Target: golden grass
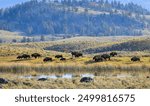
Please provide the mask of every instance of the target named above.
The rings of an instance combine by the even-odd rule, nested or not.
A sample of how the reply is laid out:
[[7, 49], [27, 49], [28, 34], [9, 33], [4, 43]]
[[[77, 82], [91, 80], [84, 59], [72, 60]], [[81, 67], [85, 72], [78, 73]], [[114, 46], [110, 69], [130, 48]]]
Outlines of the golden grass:
[[[50, 89], [76, 89], [80, 88], [83, 89], [85, 88], [89, 89], [94, 88], [92, 89], [113, 88], [150, 88], [150, 82], [149, 78], [146, 77], [150, 75], [150, 58], [148, 57], [143, 57], [141, 58], [141, 62], [131, 62], [130, 59], [132, 57], [115, 57], [111, 59], [111, 61], [100, 62], [96, 63], [92, 61], [92, 56], [86, 56], [82, 58], [72, 59], [68, 56], [66, 55], [67, 60], [65, 61], [61, 61], [58, 59], [54, 59], [54, 61], [45, 63], [42, 60], [43, 58], [27, 60], [21, 60], [17, 61], [15, 56], [4, 57], [0, 57], [0, 76], [1, 78], [5, 78], [9, 80], [9, 83], [5, 85], [0, 85], [2, 88], [11, 89], [9, 88], [17, 89], [15, 88], [22, 89], [34, 89], [32, 88], [41, 89], [45, 89], [43, 88]], [[40, 75], [48, 75], [53, 74], [60, 75], [58, 74], [62, 74], [66, 73], [72, 73], [78, 76], [72, 79], [65, 79], [61, 78], [57, 79], [48, 79], [48, 80], [44, 82], [40, 82], [35, 79], [28, 79], [20, 78], [20, 76], [29, 75], [35, 76]], [[94, 82], [88, 83], [80, 83], [80, 81], [81, 77], [79, 76], [83, 73], [91, 73], [95, 75], [94, 80]], [[118, 75], [123, 75], [130, 76], [130, 75], [133, 77], [126, 77], [120, 78], [116, 76]], [[54, 58], [53, 55], [49, 56]]]
[[[37, 81], [37, 79], [20, 79], [19, 76], [18, 76], [14, 74], [13, 75], [11, 74], [0, 75], [1, 77], [9, 79], [9, 83], [1, 86], [5, 89], [136, 89], [134, 88], [143, 89], [141, 88], [149, 89], [150, 87], [150, 79], [145, 77], [148, 75], [150, 75], [150, 73], [146, 72], [148, 73], [136, 73], [134, 77], [120, 78], [115, 77], [116, 72], [115, 74], [114, 72], [114, 76], [110, 77], [104, 76], [98, 76], [94, 77], [94, 82], [86, 83], [80, 83], [80, 77], [78, 77], [71, 79], [65, 79], [61, 78], [57, 79], [48, 79], [47, 81], [41, 82], [42, 81]], [[113, 74], [111, 73], [106, 73], [109, 74]]]
[[111, 60], [110, 61], [98, 62], [94, 62], [92, 59], [92, 57], [86, 57], [74, 59], [72, 59], [68, 56], [66, 56], [67, 60], [65, 61], [60, 61], [59, 59], [55, 59], [53, 55], [49, 56], [52, 57], [53, 57], [53, 62], [49, 62], [45, 63], [43, 62], [43, 58], [36, 59], [22, 60], [16, 60], [16, 57], [12, 56], [8, 57], [0, 57], [0, 72], [4, 72], [21, 73], [28, 73], [33, 71], [38, 72], [43, 72], [47, 73], [56, 72], [62, 73], [69, 72], [92, 72], [111, 71], [118, 70], [131, 71], [150, 71], [150, 58], [148, 57], [141, 57], [141, 61], [139, 62], [133, 62], [129, 59], [132, 57], [117, 57], [111, 58]]
[[[55, 45], [68, 44], [73, 45], [78, 43], [82, 45], [81, 49], [87, 48], [91, 47], [91, 48], [99, 46], [105, 46], [120, 42], [123, 42], [127, 40], [133, 40], [133, 38], [129, 38], [124, 40], [118, 40], [118, 37], [114, 38], [114, 42], [110, 39], [106, 38], [105, 42], [101, 42], [103, 38], [93, 38], [95, 39], [89, 38], [85, 39], [85, 37], [81, 38], [80, 37], [75, 39], [73, 38], [66, 40], [62, 40], [51, 42], [32, 43], [14, 44], [5, 44], [0, 45], [0, 78], [5, 78], [9, 80], [9, 83], [5, 85], [0, 85], [0, 87], [5, 88], [22, 88], [26, 89], [31, 88], [49, 88], [53, 89], [58, 88], [150, 88], [150, 79], [146, 77], [150, 75], [150, 58], [149, 51], [147, 52], [143, 51], [139, 52], [125, 52], [127, 53], [117, 52], [119, 53], [118, 57], [113, 57], [110, 61], [98, 62], [94, 62], [91, 58], [95, 55], [84, 55], [84, 57], [73, 59], [71, 58], [71, 54], [64, 53], [53, 51], [46, 51], [42, 49], [45, 47]], [[55, 74], [63, 74], [66, 73], [72, 73], [78, 76], [72, 79], [49, 79], [44, 82], [40, 82], [35, 79], [26, 79], [20, 78], [20, 76], [29, 75], [34, 76], [44, 74], [44, 75]], [[17, 55], [24, 53], [31, 54], [36, 52], [41, 53], [43, 57], [38, 59], [20, 60], [16, 59]], [[91, 73], [95, 75], [94, 82], [88, 83], [80, 83], [81, 76], [79, 75], [83, 73]], [[134, 55], [142, 57], [140, 62], [131, 62], [130, 57]], [[54, 56], [57, 54], [62, 54], [68, 60], [64, 61], [60, 61], [59, 59], [55, 59]], [[43, 62], [43, 58], [47, 56], [53, 58], [53, 62], [49, 62], [45, 63]], [[121, 74], [129, 76], [131, 75], [133, 77], [129, 77], [119, 78], [117, 76], [118, 74]], [[139, 37], [134, 40], [141, 40]]]

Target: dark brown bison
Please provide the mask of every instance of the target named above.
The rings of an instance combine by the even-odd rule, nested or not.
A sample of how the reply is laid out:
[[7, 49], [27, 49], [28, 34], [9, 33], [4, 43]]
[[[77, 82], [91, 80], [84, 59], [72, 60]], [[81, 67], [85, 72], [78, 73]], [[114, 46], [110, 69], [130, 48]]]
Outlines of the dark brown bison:
[[136, 61], [140, 61], [140, 58], [135, 56], [131, 58], [131, 61], [135, 62]]
[[51, 62], [53, 60], [51, 59], [53, 58], [47, 57], [43, 59], [43, 62]]
[[102, 62], [103, 61], [103, 57], [102, 59], [101, 55], [97, 55], [93, 57], [93, 60], [96, 62]]
[[63, 56], [61, 55], [56, 55], [55, 58], [63, 58]]
[[17, 56], [17, 59], [22, 59], [24, 57], [21, 56]]
[[84, 82], [89, 83], [87, 82], [92, 82], [94, 80], [92, 78], [88, 77], [84, 77], [82, 78], [81, 78], [80, 82], [83, 83]]
[[41, 57], [41, 54], [37, 53], [33, 53], [31, 56], [35, 58], [35, 59]]
[[18, 55], [17, 59], [30, 59], [30, 55], [27, 54], [23, 54], [19, 56]]
[[65, 58], [60, 58], [61, 61], [65, 61], [67, 59]]
[[117, 52], [111, 52], [110, 55], [112, 57], [117, 56]]
[[29, 59], [30, 57], [31, 56], [27, 54], [23, 54], [22, 57], [25, 59]]
[[110, 55], [106, 54], [102, 54], [101, 57], [102, 58], [105, 60], [110, 60]]
[[82, 53], [78, 52], [71, 52], [73, 58], [74, 57], [82, 57], [84, 55]]

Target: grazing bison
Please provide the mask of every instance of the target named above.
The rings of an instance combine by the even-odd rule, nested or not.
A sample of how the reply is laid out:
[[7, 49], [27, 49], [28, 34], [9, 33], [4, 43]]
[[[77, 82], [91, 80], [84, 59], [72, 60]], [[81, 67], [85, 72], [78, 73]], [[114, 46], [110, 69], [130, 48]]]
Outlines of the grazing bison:
[[56, 55], [55, 58], [63, 58], [63, 56], [61, 55]]
[[104, 55], [101, 55], [101, 59], [102, 57], [104, 60], [108, 60], [106, 59], [110, 60], [110, 55], [106, 54], [102, 54]]
[[66, 58], [62, 58], [59, 60], [64, 61], [66, 60]]
[[110, 55], [112, 57], [117, 56], [117, 53], [115, 52], [111, 52]]
[[86, 82], [87, 83], [93, 81], [93, 79], [89, 77], [83, 77], [83, 79], [82, 77], [80, 81], [81, 83]]
[[73, 56], [76, 57], [82, 57], [84, 55], [82, 53], [78, 52], [71, 52], [72, 56], [73, 58]]
[[131, 61], [135, 62], [136, 61], [140, 61], [140, 58], [135, 56], [131, 58]]
[[41, 57], [41, 54], [37, 53], [33, 53], [31, 56], [35, 58], [35, 59]]
[[25, 54], [18, 56], [17, 59], [30, 59], [30, 55], [26, 54]]
[[23, 54], [22, 57], [25, 59], [29, 59], [30, 57], [31, 56], [27, 54]]
[[43, 62], [49, 62], [50, 61], [51, 63], [52, 59], [53, 58], [47, 57], [43, 59]]
[[6, 79], [0, 78], [0, 84], [7, 84], [8, 82]]
[[93, 57], [93, 60], [96, 62], [102, 62], [103, 60], [103, 58], [99, 55], [97, 55]]
[[24, 57], [21, 56], [17, 56], [17, 59], [22, 59]]

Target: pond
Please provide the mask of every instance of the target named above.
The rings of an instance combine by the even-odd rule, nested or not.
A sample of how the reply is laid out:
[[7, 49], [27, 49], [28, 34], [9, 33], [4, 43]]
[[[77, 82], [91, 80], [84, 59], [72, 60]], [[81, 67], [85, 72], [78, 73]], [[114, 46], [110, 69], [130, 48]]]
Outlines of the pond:
[[38, 79], [42, 78], [51, 79], [57, 79], [61, 78], [66, 79], [70, 79], [80, 77], [92, 77], [90, 78], [99, 77], [116, 78], [124, 78], [135, 77], [129, 74], [120, 74], [110, 75], [112, 74], [108, 75], [98, 75], [87, 73], [82, 74], [78, 75], [67, 73], [66, 74], [58, 75], [54, 74], [48, 75], [42, 75], [44, 74], [40, 75], [32, 76], [33, 75], [28, 75], [19, 77], [19, 78], [30, 79]]
[[32, 79], [37, 79], [41, 78], [54, 79], [62, 78], [67, 79], [71, 79], [77, 77], [89, 77], [94, 78], [94, 74], [89, 74], [89, 73], [78, 75], [71, 74], [67, 73], [68, 74], [58, 75], [53, 74], [51, 75], [43, 75], [31, 76], [33, 75], [22, 76], [19, 78]]

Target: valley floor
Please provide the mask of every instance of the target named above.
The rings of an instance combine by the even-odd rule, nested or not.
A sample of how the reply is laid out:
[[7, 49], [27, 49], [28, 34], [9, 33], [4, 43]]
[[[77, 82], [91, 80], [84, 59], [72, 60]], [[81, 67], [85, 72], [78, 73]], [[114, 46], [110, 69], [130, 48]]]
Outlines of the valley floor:
[[[150, 89], [150, 58], [149, 56], [141, 57], [141, 61], [139, 62], [134, 62], [130, 61], [131, 57], [127, 56], [123, 56], [113, 57], [110, 61], [100, 62], [94, 62], [92, 59], [93, 56], [88, 55], [80, 58], [72, 59], [71, 56], [66, 56], [67, 60], [65, 61], [61, 61], [58, 59], [54, 59], [53, 62], [48, 62], [46, 63], [42, 62], [43, 58], [36, 59], [22, 60], [17, 60], [15, 56], [0, 57], [0, 78], [4, 78], [4, 79], [8, 80], [8, 84], [0, 84], [0, 88], [7, 89], [40, 89], [45, 89], [43, 88], [50, 89], [93, 89], [107, 89], [105, 88], [112, 89], [134, 89], [138, 88], [141, 89], [143, 88]], [[93, 76], [94, 81], [87, 83], [81, 83], [80, 80], [81, 79], [83, 74], [89, 74]], [[38, 77], [41, 76], [41, 77], [46, 75], [49, 76], [58, 76], [56, 77], [48, 78], [48, 80], [44, 81], [38, 81]], [[64, 78], [61, 76], [65, 74], [71, 74], [71, 77]]]

